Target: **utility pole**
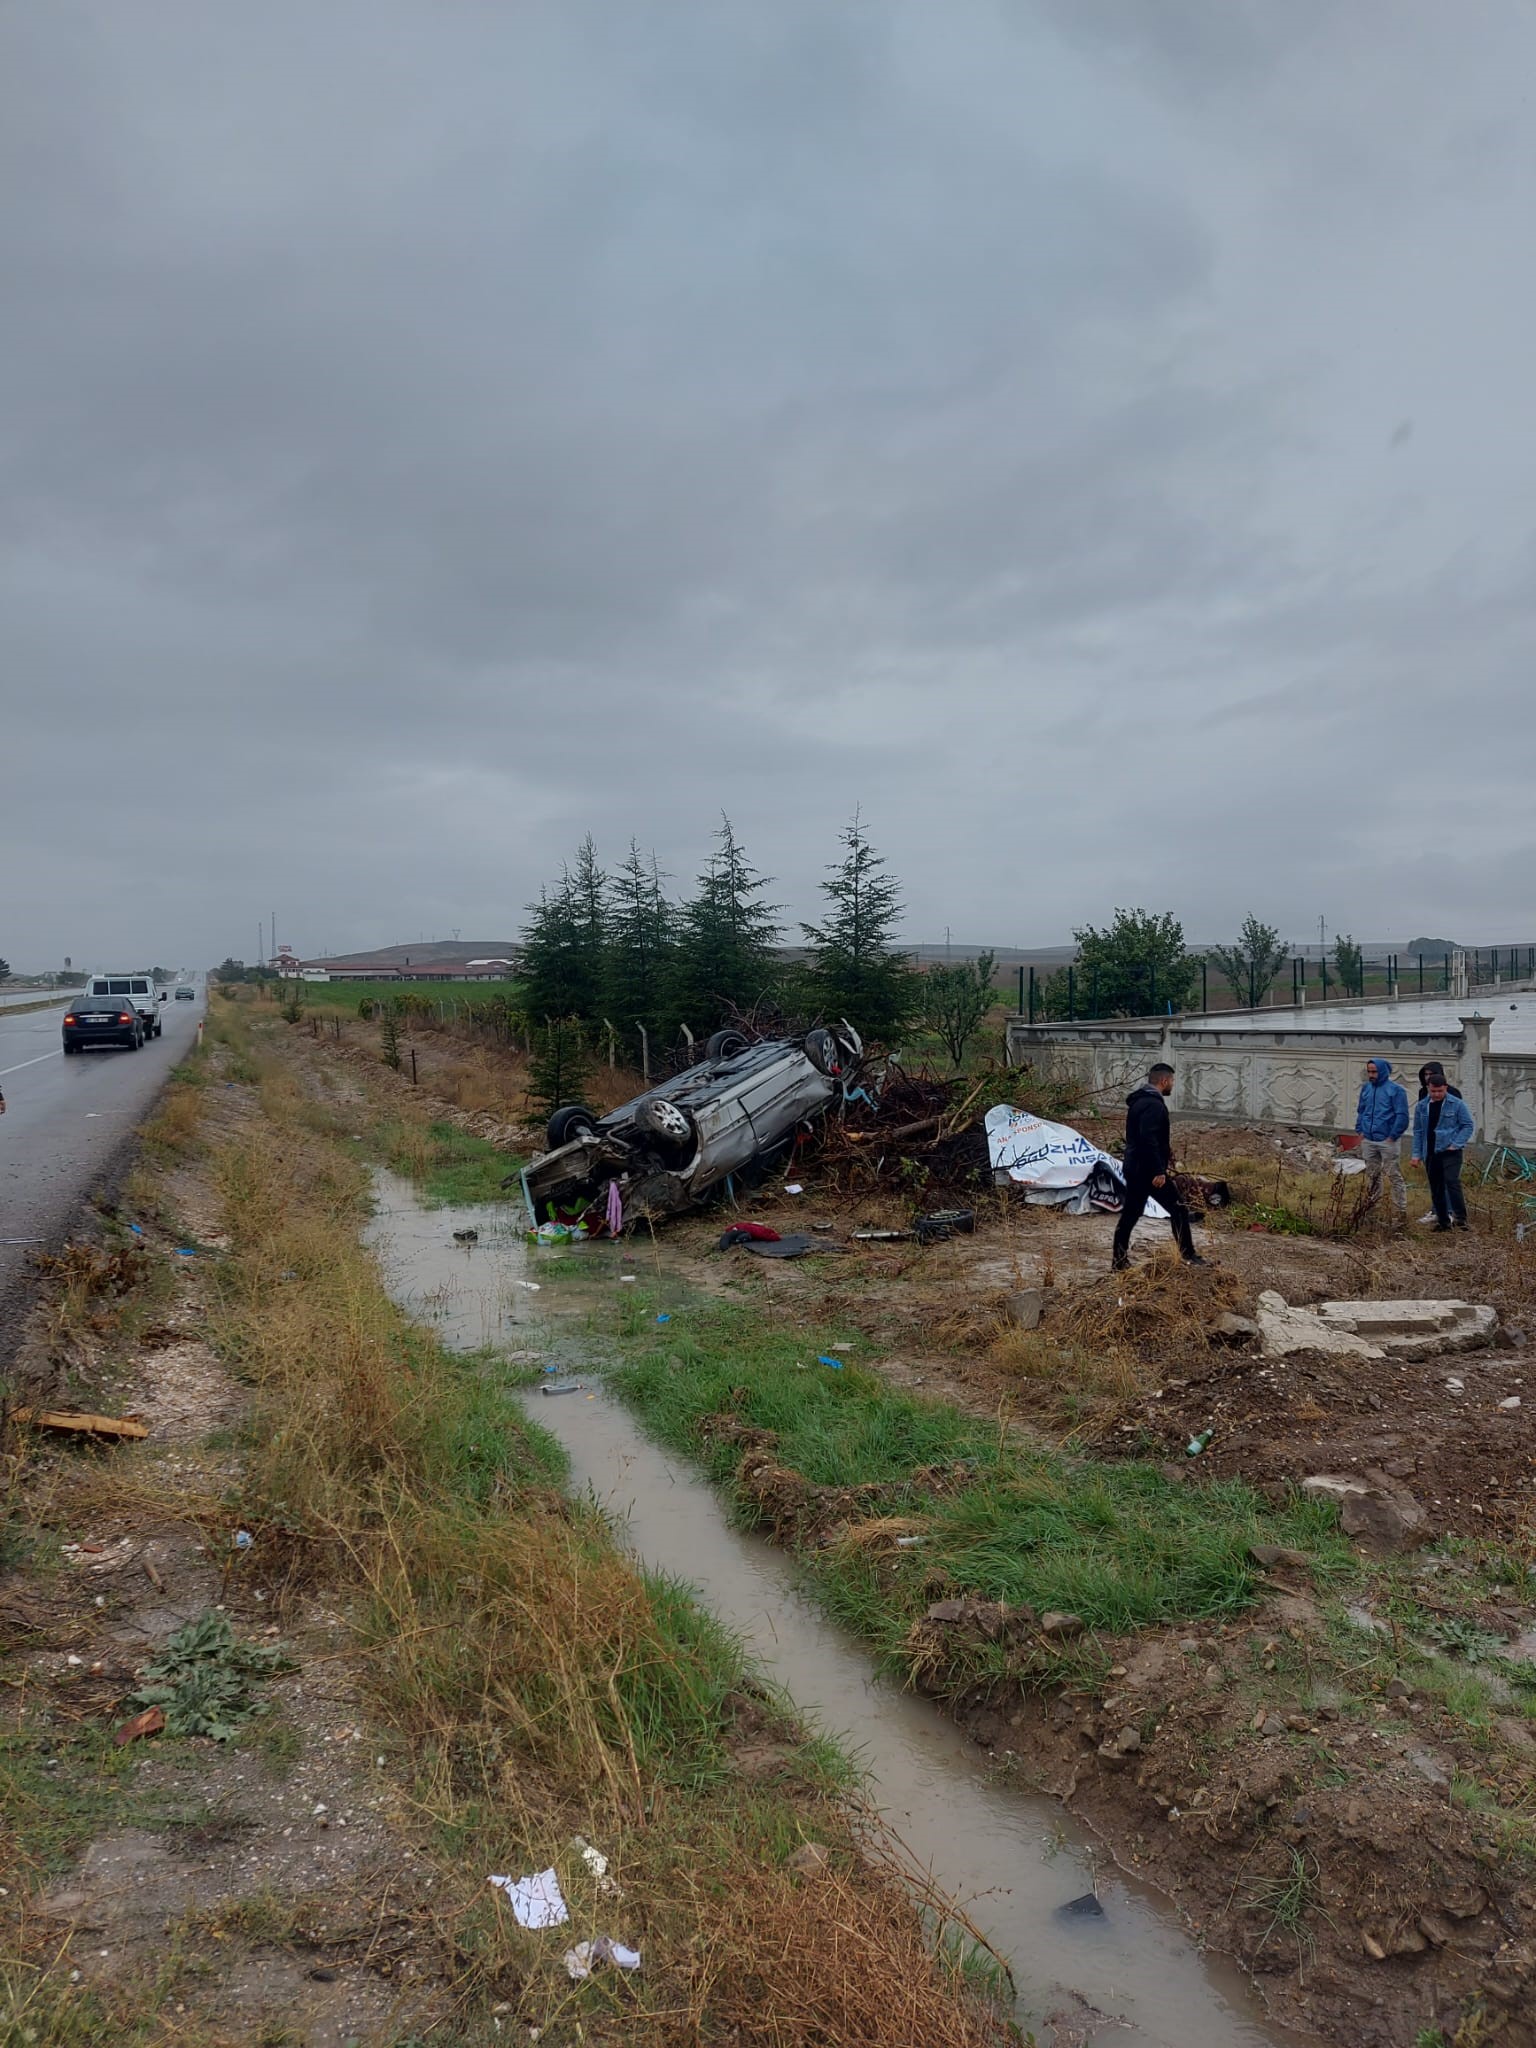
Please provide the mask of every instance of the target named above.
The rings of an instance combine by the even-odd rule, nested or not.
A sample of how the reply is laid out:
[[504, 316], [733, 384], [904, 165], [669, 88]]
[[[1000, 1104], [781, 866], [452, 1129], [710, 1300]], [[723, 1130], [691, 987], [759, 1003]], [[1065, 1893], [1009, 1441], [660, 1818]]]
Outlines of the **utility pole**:
[[1326, 958], [1325, 918], [1321, 914], [1319, 920], [1319, 945], [1320, 959]]

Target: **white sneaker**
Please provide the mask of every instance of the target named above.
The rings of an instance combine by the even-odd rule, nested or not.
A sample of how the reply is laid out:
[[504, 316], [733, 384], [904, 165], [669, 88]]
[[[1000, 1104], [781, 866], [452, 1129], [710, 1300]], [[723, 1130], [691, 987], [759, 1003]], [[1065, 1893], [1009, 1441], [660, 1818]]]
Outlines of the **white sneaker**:
[[1436, 1220], [1436, 1213], [1432, 1210], [1418, 1219], [1419, 1224], [1424, 1225], [1433, 1224]]

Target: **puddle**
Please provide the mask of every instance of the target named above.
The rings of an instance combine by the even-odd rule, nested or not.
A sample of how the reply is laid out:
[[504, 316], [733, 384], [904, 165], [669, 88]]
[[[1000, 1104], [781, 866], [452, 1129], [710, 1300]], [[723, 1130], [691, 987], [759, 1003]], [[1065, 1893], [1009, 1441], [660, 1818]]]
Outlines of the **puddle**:
[[[803, 1717], [842, 1740], [866, 1770], [869, 1794], [915, 1857], [966, 1911], [1014, 1970], [1022, 2022], [1036, 2027], [1079, 1995], [1120, 2022], [1102, 2037], [1130, 2048], [1274, 2048], [1303, 2038], [1269, 2021], [1239, 1970], [1196, 1949], [1159, 1898], [1114, 1871], [1056, 1802], [994, 1776], [983, 1753], [931, 1704], [873, 1679], [866, 1651], [799, 1594], [792, 1559], [763, 1540], [731, 1528], [714, 1489], [701, 1475], [648, 1440], [628, 1411], [593, 1385], [566, 1399], [524, 1398], [531, 1417], [563, 1442], [575, 1485], [602, 1499], [634, 1553], [647, 1564], [692, 1584], [707, 1607], [732, 1627]], [[523, 1243], [514, 1210], [424, 1210], [407, 1181], [377, 1175], [378, 1212], [370, 1231], [395, 1298], [431, 1323], [446, 1344], [535, 1351], [544, 1332], [551, 1352], [566, 1353], [569, 1337], [549, 1328], [563, 1310], [587, 1310], [595, 1289], [615, 1286], [616, 1254], [607, 1246], [575, 1251], [534, 1294], [515, 1284], [548, 1270], [548, 1255]], [[1058, 1917], [1059, 1908], [1097, 1888], [1104, 1917]], [[454, 1228], [480, 1232], [468, 1249], [453, 1242]], [[583, 1255], [592, 1258], [590, 1283], [579, 1269]]]

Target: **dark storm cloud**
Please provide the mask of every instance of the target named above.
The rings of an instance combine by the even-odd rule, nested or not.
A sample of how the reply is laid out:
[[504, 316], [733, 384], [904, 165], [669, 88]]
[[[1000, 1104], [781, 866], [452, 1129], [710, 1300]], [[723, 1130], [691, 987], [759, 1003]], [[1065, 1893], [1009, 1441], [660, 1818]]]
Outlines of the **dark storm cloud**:
[[[1128, 900], [1175, 907], [1202, 938], [1256, 909], [1300, 935], [1315, 915], [1385, 936], [1409, 925], [1504, 937], [1526, 921], [1519, 814], [1530, 775], [1532, 627], [1531, 138], [1518, 109], [1536, 24], [1488, 1], [1457, 26], [1433, 5], [1001, 0], [994, 4], [432, 7], [389, 0], [254, 9], [54, 3], [0, 17], [0, 250], [8, 301], [0, 433], [0, 602], [6, 622], [6, 954], [245, 951], [265, 909], [303, 950], [451, 929], [508, 934], [540, 880], [590, 825], [611, 855], [634, 833], [687, 878], [722, 805], [799, 912], [856, 801], [908, 887], [911, 929], [1044, 943]], [[127, 786], [162, 808], [164, 847], [136, 874], [58, 842], [59, 793], [107, 804]], [[1444, 800], [1473, 805], [1456, 851], [1425, 849]]]

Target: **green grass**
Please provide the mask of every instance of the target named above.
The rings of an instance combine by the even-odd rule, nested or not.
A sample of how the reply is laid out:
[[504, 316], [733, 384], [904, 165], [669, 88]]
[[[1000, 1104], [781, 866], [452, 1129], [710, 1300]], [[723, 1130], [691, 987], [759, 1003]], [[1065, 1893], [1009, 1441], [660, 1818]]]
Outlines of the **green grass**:
[[8, 1842], [6, 1882], [38, 1885], [68, 1867], [85, 1844], [119, 1808], [137, 1770], [139, 1759], [113, 1745], [110, 1731], [84, 1722], [55, 1725], [30, 1717], [18, 1730], [14, 1725], [0, 1736], [0, 1825]]
[[503, 1178], [516, 1173], [522, 1161], [483, 1138], [445, 1121], [423, 1126], [389, 1121], [379, 1126], [371, 1147], [381, 1154], [392, 1169], [415, 1181], [429, 1206], [466, 1206], [522, 1199], [515, 1184], [510, 1190], [502, 1186]]
[[[1149, 1465], [1074, 1459], [1009, 1436], [940, 1402], [915, 1399], [851, 1364], [838, 1372], [814, 1363], [826, 1342], [802, 1331], [763, 1326], [754, 1311], [732, 1304], [693, 1303], [658, 1327], [653, 1302], [638, 1290], [621, 1304], [620, 1361], [612, 1381], [661, 1440], [698, 1458], [717, 1481], [729, 1483], [740, 1457], [738, 1446], [701, 1439], [699, 1423], [724, 1410], [778, 1436], [772, 1458], [817, 1486], [842, 1487], [878, 1481], [893, 1488], [879, 1511], [921, 1516], [927, 1524], [923, 1546], [902, 1554], [899, 1567], [852, 1546], [811, 1551], [806, 1561], [831, 1611], [891, 1653], [930, 1597], [923, 1582], [942, 1573], [957, 1592], [1078, 1614], [1091, 1629], [1117, 1631], [1239, 1611], [1255, 1598], [1259, 1574], [1246, 1553], [1253, 1542], [1279, 1543], [1309, 1552], [1322, 1578], [1347, 1576], [1355, 1566], [1329, 1506], [1308, 1501], [1273, 1509], [1240, 1482], [1176, 1485]], [[935, 1492], [917, 1475], [924, 1466], [966, 1464], [974, 1476], [956, 1492]]]
[[456, 1006], [462, 1014], [463, 1005], [487, 1003], [498, 996], [515, 1008], [522, 1000], [522, 985], [514, 981], [491, 981], [440, 985], [428, 983], [351, 981], [301, 984], [297, 997], [305, 1011], [337, 1011], [356, 1017], [359, 1003], [365, 1000], [377, 1002], [405, 996], [426, 1006], [429, 1015], [435, 1019], [439, 1003], [446, 1007], [451, 1020]]

